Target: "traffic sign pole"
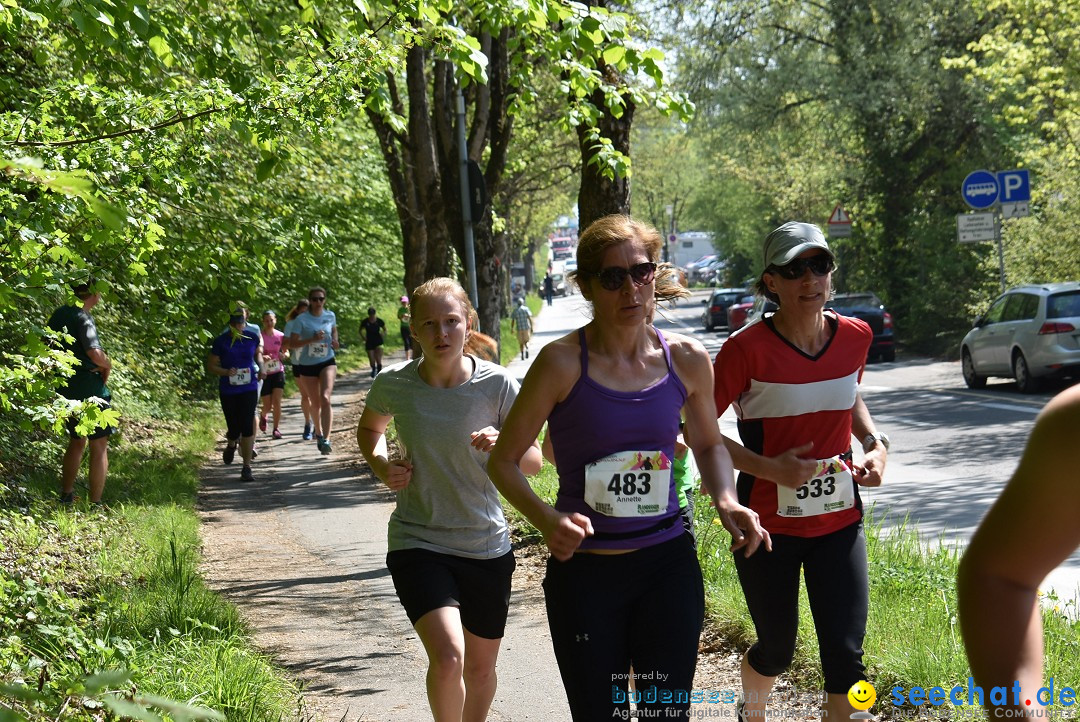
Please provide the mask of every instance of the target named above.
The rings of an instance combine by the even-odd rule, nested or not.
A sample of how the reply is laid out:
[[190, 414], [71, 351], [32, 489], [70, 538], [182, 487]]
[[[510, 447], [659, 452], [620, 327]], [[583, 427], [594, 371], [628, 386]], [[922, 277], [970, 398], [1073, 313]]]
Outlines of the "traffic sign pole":
[[[961, 185], [961, 195], [970, 207], [977, 210], [989, 209], [993, 216], [993, 240], [997, 243], [1001, 289], [1003, 293], [1006, 289], [1007, 281], [1005, 271], [1001, 227], [1003, 218], [1023, 217], [1029, 214], [1030, 180], [1028, 170], [1019, 169], [994, 173], [984, 170], [970, 172]], [[988, 229], [978, 220], [970, 217], [981, 215], [977, 213], [958, 216], [957, 223], [958, 242], [990, 240], [983, 235]]]

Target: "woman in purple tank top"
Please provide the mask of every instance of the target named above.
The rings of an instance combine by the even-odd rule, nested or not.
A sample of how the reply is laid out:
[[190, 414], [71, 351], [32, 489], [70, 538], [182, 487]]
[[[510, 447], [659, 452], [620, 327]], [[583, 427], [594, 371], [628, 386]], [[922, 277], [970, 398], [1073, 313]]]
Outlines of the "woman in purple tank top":
[[[631, 700], [650, 717], [687, 720], [704, 605], [702, 580], [692, 540], [682, 527], [671, 465], [681, 412], [692, 432], [687, 442], [698, 461], [703, 480], [733, 541], [732, 547], [748, 555], [772, 542], [753, 512], [737, 502], [731, 462], [716, 424], [711, 363], [699, 342], [677, 334], [663, 335], [650, 324], [656, 301], [687, 296], [668, 265], [657, 266], [663, 240], [654, 228], [615, 214], [592, 223], [579, 240], [575, 281], [594, 310], [592, 322], [543, 348], [528, 373], [490, 459], [487, 471], [500, 492], [540, 530], [551, 552], [544, 587], [552, 640], [573, 718], [578, 722], [628, 717]], [[560, 480], [554, 508], [534, 494], [516, 464], [547, 420]], [[631, 667], [636, 678], [636, 691], [627, 690]]]

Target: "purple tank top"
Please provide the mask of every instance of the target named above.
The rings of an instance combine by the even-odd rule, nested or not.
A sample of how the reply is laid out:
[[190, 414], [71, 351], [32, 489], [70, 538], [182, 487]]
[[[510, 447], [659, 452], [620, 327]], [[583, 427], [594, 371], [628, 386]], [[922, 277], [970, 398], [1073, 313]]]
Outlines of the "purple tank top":
[[[626, 392], [609, 389], [589, 378], [585, 328], [578, 330], [581, 349], [581, 375], [565, 400], [555, 406], [549, 417], [549, 430], [557, 462], [559, 488], [555, 508], [564, 513], [580, 513], [589, 517], [596, 533], [582, 542], [581, 549], [637, 549], [665, 542], [683, 533], [678, 500], [671, 469], [681, 410], [687, 397], [686, 389], [673, 369], [669, 347], [662, 333], [654, 328], [664, 351], [668, 372], [661, 380], [643, 390]], [[642, 493], [651, 491], [654, 499], [660, 493], [646, 485], [667, 490], [654, 514], [649, 506], [642, 515], [614, 516], [598, 511], [585, 501], [587, 468], [591, 477], [612, 481], [594, 482], [589, 487], [594, 498], [599, 491], [602, 500], [594, 500], [594, 506], [603, 507], [606, 500], [623, 503], [621, 514], [634, 510], [633, 499], [642, 499]], [[636, 452], [629, 457], [634, 469], [622, 483], [612, 471], [612, 456], [621, 452]]]

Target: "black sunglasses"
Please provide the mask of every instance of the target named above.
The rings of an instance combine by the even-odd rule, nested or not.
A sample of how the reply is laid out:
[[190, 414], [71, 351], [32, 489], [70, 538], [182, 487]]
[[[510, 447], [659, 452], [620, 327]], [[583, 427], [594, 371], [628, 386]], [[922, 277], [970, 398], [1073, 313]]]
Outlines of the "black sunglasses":
[[774, 266], [770, 269], [785, 279], [792, 280], [801, 278], [808, 267], [816, 276], [825, 276], [836, 268], [832, 257], [826, 254], [820, 254], [807, 258], [797, 258], [784, 266]]
[[626, 279], [629, 275], [636, 286], [642, 286], [652, 282], [655, 276], [657, 264], [652, 262], [645, 262], [633, 265], [629, 268], [614, 266], [601, 269], [596, 275], [602, 287], [610, 291], [618, 291], [624, 284]]
[[321, 302], [325, 301], [326, 296], [319, 296], [315, 297], [310, 297], [309, 301], [313, 303], [316, 302]]

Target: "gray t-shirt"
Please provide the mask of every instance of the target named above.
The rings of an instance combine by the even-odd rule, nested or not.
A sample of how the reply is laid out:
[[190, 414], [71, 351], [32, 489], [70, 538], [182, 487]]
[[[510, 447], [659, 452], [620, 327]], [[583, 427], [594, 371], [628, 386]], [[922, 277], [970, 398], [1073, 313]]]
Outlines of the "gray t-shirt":
[[475, 449], [470, 445], [470, 434], [490, 425], [500, 430], [519, 390], [516, 380], [503, 367], [469, 356], [475, 365], [472, 377], [460, 386], [447, 389], [430, 387], [418, 374], [420, 360], [405, 361], [386, 368], [374, 380], [365, 404], [380, 414], [393, 416], [400, 443], [413, 466], [410, 484], [397, 493], [397, 505], [388, 525], [388, 551], [417, 548], [468, 558], [487, 559], [505, 555], [511, 548], [499, 495], [486, 473], [489, 454]]

